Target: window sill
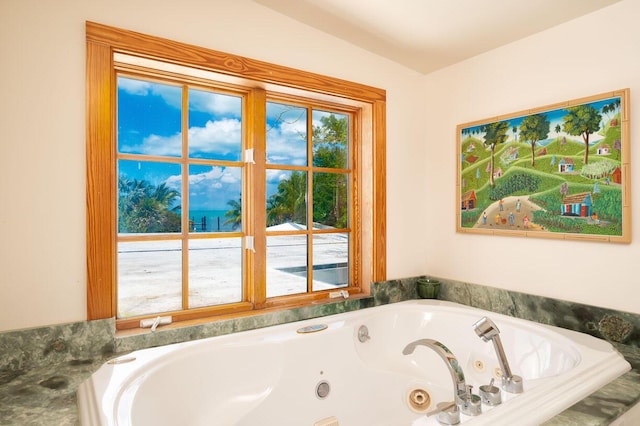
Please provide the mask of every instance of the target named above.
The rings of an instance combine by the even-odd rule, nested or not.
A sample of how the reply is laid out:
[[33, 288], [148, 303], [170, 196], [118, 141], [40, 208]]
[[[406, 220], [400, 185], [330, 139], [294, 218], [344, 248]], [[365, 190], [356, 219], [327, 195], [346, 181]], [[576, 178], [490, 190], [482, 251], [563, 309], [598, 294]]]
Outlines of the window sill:
[[[373, 297], [363, 293], [353, 294], [348, 298], [333, 299], [325, 298], [308, 303], [292, 304], [275, 306], [262, 309], [231, 313], [176, 322], [159, 326], [154, 333], [148, 328], [134, 328], [119, 330], [115, 332], [116, 341], [124, 345], [124, 341], [135, 340], [139, 337], [144, 337], [139, 344], [127, 342], [125, 350], [135, 350], [159, 345], [175, 343], [254, 329], [274, 325], [299, 321], [311, 318], [330, 315], [369, 307], [373, 306]], [[164, 331], [171, 331], [171, 337], [165, 335]], [[150, 337], [158, 335], [157, 339]]]

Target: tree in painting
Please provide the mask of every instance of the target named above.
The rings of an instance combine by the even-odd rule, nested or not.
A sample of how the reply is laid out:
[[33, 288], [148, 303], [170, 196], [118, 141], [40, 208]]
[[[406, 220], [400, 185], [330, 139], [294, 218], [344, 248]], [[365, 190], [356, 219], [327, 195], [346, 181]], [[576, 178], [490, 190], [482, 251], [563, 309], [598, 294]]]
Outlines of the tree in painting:
[[531, 165], [535, 167], [535, 149], [537, 142], [547, 138], [550, 130], [550, 123], [545, 114], [536, 114], [525, 117], [520, 125], [520, 139], [530, 144], [531, 148]]
[[488, 147], [491, 153], [490, 164], [490, 173], [489, 177], [491, 186], [495, 185], [494, 175], [495, 167], [495, 152], [496, 146], [505, 142], [508, 138], [509, 123], [504, 121], [491, 123], [484, 126], [485, 136], [483, 143], [485, 147]]
[[589, 105], [581, 105], [567, 108], [568, 113], [563, 117], [564, 121], [563, 130], [568, 134], [574, 136], [581, 136], [585, 147], [583, 164], [588, 164], [589, 154], [589, 139], [590, 135], [599, 131], [602, 117], [598, 110]]

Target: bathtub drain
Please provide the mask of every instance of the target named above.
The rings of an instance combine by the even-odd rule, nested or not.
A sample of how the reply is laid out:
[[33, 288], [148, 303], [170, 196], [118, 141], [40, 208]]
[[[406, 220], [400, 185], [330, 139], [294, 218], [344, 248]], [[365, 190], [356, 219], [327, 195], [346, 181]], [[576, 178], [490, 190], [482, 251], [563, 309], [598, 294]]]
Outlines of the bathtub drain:
[[330, 387], [329, 383], [325, 381], [322, 381], [316, 385], [316, 396], [321, 399], [323, 399], [327, 397], [330, 392]]

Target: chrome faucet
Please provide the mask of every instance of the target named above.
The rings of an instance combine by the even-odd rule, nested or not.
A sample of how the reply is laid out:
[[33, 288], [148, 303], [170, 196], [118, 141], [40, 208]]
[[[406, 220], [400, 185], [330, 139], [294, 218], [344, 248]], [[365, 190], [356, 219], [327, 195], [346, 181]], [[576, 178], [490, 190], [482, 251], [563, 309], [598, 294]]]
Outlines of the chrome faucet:
[[479, 415], [481, 412], [481, 402], [480, 397], [471, 393], [471, 386], [466, 385], [464, 373], [455, 356], [444, 344], [432, 339], [421, 339], [408, 344], [403, 350], [403, 354], [406, 355], [412, 354], [417, 346], [424, 346], [433, 350], [444, 360], [451, 375], [454, 387], [454, 402], [446, 407], [437, 409], [438, 415], [438, 421], [443, 424], [454, 425], [460, 423], [460, 411], [468, 415]]
[[499, 334], [500, 332], [495, 323], [486, 317], [483, 317], [473, 325], [474, 330], [479, 337], [485, 342], [492, 341], [494, 346], [500, 367], [502, 371], [502, 386], [504, 390], [510, 393], [523, 393], [523, 388], [522, 377], [515, 375], [513, 375], [506, 357]]

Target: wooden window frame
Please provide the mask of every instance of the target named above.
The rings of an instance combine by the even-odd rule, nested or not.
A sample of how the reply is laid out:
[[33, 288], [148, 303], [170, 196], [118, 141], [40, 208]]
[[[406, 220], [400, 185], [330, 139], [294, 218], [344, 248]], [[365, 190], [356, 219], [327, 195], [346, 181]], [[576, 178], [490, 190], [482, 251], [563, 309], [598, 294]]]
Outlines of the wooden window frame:
[[[354, 170], [358, 184], [359, 201], [352, 217], [358, 224], [353, 238], [358, 254], [354, 267], [360, 283], [360, 291], [365, 295], [370, 293], [370, 282], [386, 280], [386, 160], [385, 156], [386, 134], [386, 91], [377, 88], [289, 68], [91, 22], [86, 22], [87, 63], [86, 74], [87, 100], [86, 111], [87, 135], [87, 316], [89, 320], [116, 317], [116, 261], [117, 204], [115, 200], [115, 179], [116, 161], [113, 120], [116, 109], [116, 73], [114, 69], [114, 54], [121, 53], [215, 73], [234, 79], [251, 82], [254, 88], [247, 95], [247, 117], [246, 130], [257, 164], [265, 161], [264, 114], [257, 106], [266, 102], [268, 90], [275, 88], [285, 95], [295, 96], [302, 91], [311, 92], [320, 97], [336, 97], [355, 102], [360, 108], [354, 130], [363, 144], [354, 147], [360, 157], [358, 168]], [[254, 262], [248, 252], [250, 267], [245, 271], [253, 285], [248, 290], [248, 303], [243, 303], [231, 310], [220, 310], [215, 313], [230, 313], [274, 307], [283, 307], [307, 303], [328, 295], [304, 293], [298, 297], [282, 297], [267, 301], [265, 284], [256, 272], [266, 267], [259, 261]], [[266, 192], [259, 182], [244, 189], [255, 205], [264, 205]], [[256, 236], [256, 250], [266, 250], [264, 232], [248, 223], [245, 232]], [[213, 315], [206, 308], [181, 313], [180, 320]]]

